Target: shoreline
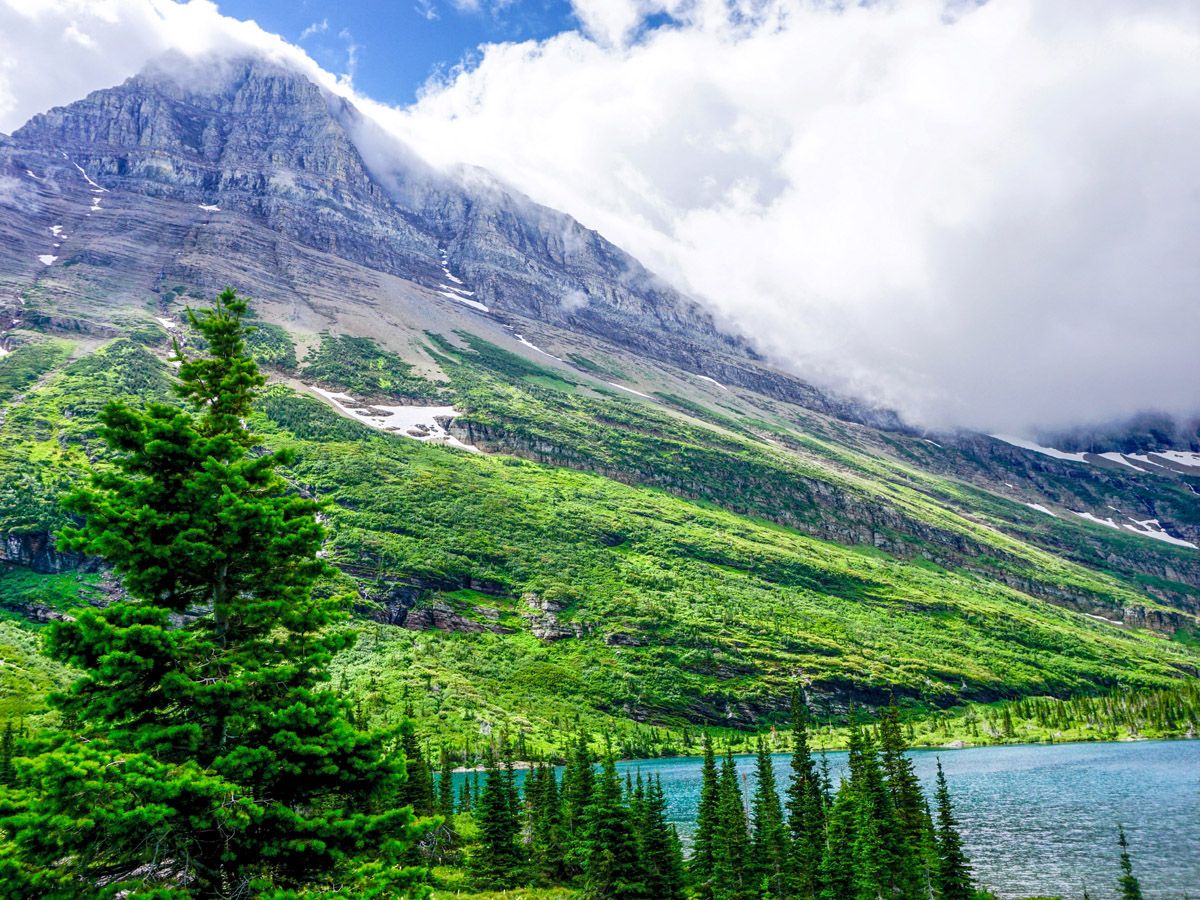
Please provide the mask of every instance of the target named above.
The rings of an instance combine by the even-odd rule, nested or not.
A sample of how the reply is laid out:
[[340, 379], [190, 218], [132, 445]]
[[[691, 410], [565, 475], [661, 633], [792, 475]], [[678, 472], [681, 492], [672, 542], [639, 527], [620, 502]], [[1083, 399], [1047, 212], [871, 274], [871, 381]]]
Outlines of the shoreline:
[[[1028, 742], [973, 744], [954, 741], [944, 745], [911, 747], [906, 752], [933, 752], [990, 749], [1045, 748], [1071, 746], [1097, 746], [1161, 742], [1165, 743], [1200, 740], [1200, 735], [1181, 735], [1172, 737], [1130, 737], [1113, 740], [1083, 740], [1052, 742]], [[615, 764], [624, 765], [640, 763], [652, 763], [671, 760], [703, 760], [701, 755], [674, 755], [667, 756], [619, 758]], [[487, 771], [482, 764], [473, 767], [459, 766], [452, 769], [452, 774], [482, 773]], [[809, 750], [814, 757], [825, 753], [847, 753], [848, 747], [827, 747]], [[513, 771], [527, 771], [540, 763], [525, 760], [513, 762]], [[734, 758], [754, 758], [755, 752], [733, 753]], [[791, 751], [787, 750], [772, 751], [771, 756], [789, 756]], [[560, 767], [564, 763], [554, 762], [554, 767]]]

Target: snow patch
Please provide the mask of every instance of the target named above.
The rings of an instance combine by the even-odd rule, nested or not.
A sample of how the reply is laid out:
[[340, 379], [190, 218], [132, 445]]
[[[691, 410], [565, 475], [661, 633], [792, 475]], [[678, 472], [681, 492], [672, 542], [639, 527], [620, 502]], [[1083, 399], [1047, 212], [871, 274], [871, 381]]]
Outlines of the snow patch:
[[1195, 543], [1173, 536], [1163, 529], [1158, 519], [1137, 520], [1131, 519], [1133, 525], [1125, 524], [1124, 527], [1143, 536], [1175, 545], [1188, 547], [1194, 549], [1200, 549]]
[[36, 180], [44, 180], [39, 176], [35, 174], [35, 173], [26, 168], [25, 173], [27, 176]]
[[201, 210], [213, 212], [220, 211], [219, 205], [205, 204], [198, 204], [198, 206]]
[[179, 330], [179, 326], [170, 320], [165, 318], [155, 316], [155, 320], [169, 332], [174, 332]]
[[[82, 167], [72, 161], [72, 165], [76, 168], [86, 182], [88, 184], [98, 192], [106, 192], [107, 189], [104, 189], [91, 179]], [[66, 158], [66, 154], [64, 153], [64, 158]]]
[[1082, 453], [1071, 453], [1039, 445], [1031, 441], [1010, 435], [996, 434], [989, 435], [1000, 441], [1050, 457], [1063, 460], [1068, 460], [1087, 463], [1086, 454]]
[[939, 448], [943, 448], [943, 445], [939, 444], [939, 443], [929, 439], [922, 439], [926, 443]]
[[48, 266], [52, 264], [56, 261], [58, 257], [54, 255], [47, 254], [43, 254], [38, 256], [38, 260], [43, 264]]
[[1025, 505], [1032, 509], [1053, 517], [1057, 517], [1055, 513], [1046, 507], [1040, 504], [1026, 502]]
[[696, 377], [702, 380], [712, 383], [722, 390], [729, 391], [729, 388], [712, 378], [708, 376], [697, 374]]
[[1142, 473], [1144, 470], [1130, 462], [1122, 454], [1115, 452], [1108, 452], [1097, 454], [1102, 458], [1107, 459], [1133, 469]]
[[0, 358], [2, 358], [10, 353], [10, 350], [0, 345]]
[[1159, 451], [1151, 454], [1160, 457], [1182, 466], [1196, 468], [1200, 468], [1200, 453], [1196, 453], [1179, 451]]
[[1110, 518], [1102, 519], [1088, 512], [1083, 512], [1071, 510], [1071, 512], [1080, 517], [1099, 524], [1119, 530], [1120, 526]]
[[614, 382], [606, 382], [608, 385], [641, 397], [651, 400], [655, 399], [649, 395], [639, 391]]
[[63, 225], [57, 225], [51, 226], [49, 230], [54, 237], [59, 237], [62, 235]]
[[1124, 625], [1124, 621], [1108, 618], [1095, 614], [1084, 614], [1087, 616], [1096, 620], [1116, 625]]
[[345, 414], [377, 430], [400, 435], [424, 442], [435, 443], [479, 453], [478, 448], [464, 443], [448, 433], [438, 418], [453, 418], [462, 414], [452, 406], [384, 406], [364, 403], [347, 394], [328, 391], [315, 386], [305, 385], [313, 392], [327, 399]]
[[100, 199], [98, 196], [92, 198], [92, 205], [90, 208], [89, 212], [92, 212], [101, 210]]
[[489, 308], [482, 303], [452, 292], [447, 290], [442, 290], [437, 292], [450, 299], [454, 300], [483, 312], [490, 312]]
[[565, 362], [562, 359], [538, 347], [527, 340], [519, 333], [514, 333], [515, 339], [521, 344], [543, 355], [560, 362]]

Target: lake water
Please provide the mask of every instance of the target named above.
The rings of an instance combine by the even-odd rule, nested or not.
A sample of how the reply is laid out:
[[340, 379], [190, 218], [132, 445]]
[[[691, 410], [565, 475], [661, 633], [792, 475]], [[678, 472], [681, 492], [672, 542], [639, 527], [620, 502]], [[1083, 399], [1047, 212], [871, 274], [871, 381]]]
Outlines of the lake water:
[[[1003, 897], [1048, 895], [1082, 898], [1084, 884], [1095, 900], [1118, 896], [1117, 822], [1125, 827], [1137, 876], [1147, 898], [1200, 898], [1200, 741], [1144, 742], [1018, 746], [911, 752], [918, 774], [931, 792], [937, 756], [941, 758], [978, 882]], [[661, 777], [668, 798], [669, 815], [686, 841], [693, 831], [700, 789], [700, 759], [684, 758], [619, 764], [620, 770], [630, 768]], [[788, 756], [773, 757], [781, 792], [788, 779]], [[829, 753], [828, 757], [835, 784], [846, 763], [846, 753]], [[749, 790], [753, 785], [753, 756], [736, 758]]]
[[[1148, 899], [1200, 897], [1200, 741], [1156, 741], [1148, 742], [1072, 744], [913, 751], [911, 755], [924, 785], [932, 792], [936, 759], [940, 756], [978, 883], [1003, 897], [1058, 895], [1079, 900], [1085, 886], [1094, 900], [1109, 900], [1118, 896], [1117, 822], [1125, 827], [1137, 876]], [[697, 757], [620, 763], [617, 768], [661, 777], [668, 800], [668, 813], [686, 843], [691, 841], [699, 797], [701, 761]], [[753, 790], [753, 756], [736, 757], [747, 790]], [[773, 757], [781, 793], [790, 773], [787, 754]], [[835, 784], [845, 767], [846, 753], [827, 754]]]

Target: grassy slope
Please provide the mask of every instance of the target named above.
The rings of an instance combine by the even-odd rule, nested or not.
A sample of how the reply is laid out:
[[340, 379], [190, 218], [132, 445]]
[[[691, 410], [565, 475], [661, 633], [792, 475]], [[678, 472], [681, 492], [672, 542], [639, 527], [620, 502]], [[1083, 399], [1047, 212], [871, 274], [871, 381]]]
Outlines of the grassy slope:
[[[616, 732], [628, 746], [653, 747], [689, 721], [734, 725], [774, 719], [793, 683], [806, 683], [816, 699], [877, 701], [892, 691], [919, 704], [1166, 683], [1198, 662], [1194, 650], [1153, 635], [1119, 630], [1028, 596], [978, 574], [814, 539], [792, 529], [654, 489], [503, 456], [480, 456], [382, 435], [339, 417], [323, 404], [276, 385], [255, 424], [273, 444], [294, 446], [299, 456], [292, 477], [330, 501], [331, 557], [375, 597], [414, 584], [423, 604], [443, 604], [469, 619], [506, 628], [509, 633], [457, 634], [368, 625], [358, 647], [341, 659], [335, 685], [363, 696], [366, 711], [386, 718], [412, 699], [419, 715], [454, 743], [466, 745], [491, 727], [525, 733], [530, 751], [550, 751], [575, 720]], [[756, 477], [720, 483], [727, 505], [754, 511], [787, 493], [798, 517], [807, 514], [794, 487], [802, 476], [832, 480], [870, 500], [894, 503], [914, 519], [986, 544], [1002, 563], [1118, 604], [1144, 600], [1130, 584], [1056, 558], [941, 507], [919, 490], [867, 472], [843, 474], [734, 434], [691, 425], [621, 398], [603, 397], [476, 341], [474, 354], [441, 351], [459, 403], [477, 424], [498, 423], [572, 452], [590, 468], [640, 466], [672, 487], [736, 466]], [[102, 458], [93, 416], [107, 397], [165, 398], [166, 370], [149, 351], [124, 341], [67, 366], [7, 411], [0, 484], [22, 486], [0, 499], [5, 530], [55, 527], [62, 519], [52, 503], [85, 458]], [[558, 606], [562, 622], [583, 635], [545, 644], [528, 631], [529, 595]], [[411, 388], [408, 371], [370, 389], [384, 396]], [[334, 355], [323, 360], [322, 382], [339, 387]], [[42, 691], [53, 673], [30, 673], [23, 683]]]

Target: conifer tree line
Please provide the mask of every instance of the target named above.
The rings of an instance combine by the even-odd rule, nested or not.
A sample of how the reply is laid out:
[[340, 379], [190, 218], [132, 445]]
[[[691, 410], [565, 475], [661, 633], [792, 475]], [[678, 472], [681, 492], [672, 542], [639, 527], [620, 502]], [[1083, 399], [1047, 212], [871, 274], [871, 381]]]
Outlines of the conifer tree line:
[[[660, 781], [631, 774], [620, 780], [610, 751], [597, 760], [582, 733], [575, 738], [560, 778], [548, 763], [535, 765], [519, 790], [510, 745], [487, 748], [484, 778], [466, 776], [457, 795], [444, 767], [437, 786], [420, 789], [426, 806], [413, 808], [419, 815], [437, 812], [470, 826], [477, 835], [461, 855], [457, 844], [447, 856], [425, 861], [462, 863], [480, 889], [501, 889], [521, 885], [576, 885], [595, 898], [738, 900], [770, 898], [969, 900], [975, 893], [946, 781], [939, 764], [935, 807], [931, 811], [911, 763], [895, 706], [885, 712], [878, 742], [864, 728], [854, 730], [847, 777], [834, 789], [826, 766], [818, 766], [809, 747], [803, 707], [797, 703], [790, 776], [782, 796], [778, 791], [772, 755], [761, 741], [756, 755], [753, 791], [744, 789], [731, 749], [718, 756], [709, 737], [703, 738], [702, 784], [691, 856], [685, 861], [678, 833], [666, 817], [666, 800]], [[419, 761], [413, 771], [429, 771]]]

